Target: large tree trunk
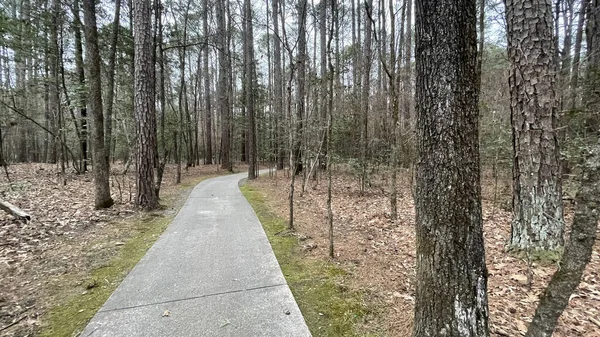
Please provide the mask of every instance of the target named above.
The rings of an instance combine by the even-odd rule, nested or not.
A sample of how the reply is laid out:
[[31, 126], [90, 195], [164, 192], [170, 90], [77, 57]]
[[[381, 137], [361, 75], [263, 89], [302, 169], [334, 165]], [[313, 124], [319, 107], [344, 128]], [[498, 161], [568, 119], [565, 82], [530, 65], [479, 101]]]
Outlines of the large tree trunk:
[[246, 75], [245, 88], [245, 97], [246, 109], [248, 117], [247, 129], [248, 141], [248, 179], [253, 181], [257, 176], [257, 156], [255, 107], [254, 84], [254, 42], [252, 17], [252, 6], [250, 0], [244, 0], [245, 38], [244, 37], [245, 71]]
[[278, 118], [277, 117], [276, 134], [277, 160], [277, 169], [281, 171], [284, 167], [284, 159], [285, 155], [284, 148], [284, 129], [283, 125], [284, 121], [283, 90], [282, 62], [281, 57], [282, 53], [281, 48], [281, 44], [279, 32], [279, 0], [272, 0], [273, 24], [274, 36], [274, 52], [273, 59], [274, 63], [273, 67], [274, 79], [274, 112]]
[[511, 116], [513, 132], [513, 215], [510, 245], [514, 250], [554, 250], [562, 247], [564, 224], [557, 130], [558, 117], [557, 112], [555, 53], [554, 47], [552, 6], [548, 1], [538, 0], [506, 0], [506, 14], [508, 30], [508, 52], [511, 65], [509, 79], [511, 98]]
[[134, 112], [136, 123], [137, 142], [136, 147], [137, 152], [136, 157], [136, 184], [137, 190], [135, 202], [138, 207], [150, 210], [159, 206], [154, 183], [154, 173], [156, 149], [155, 90], [154, 75], [153, 38], [151, 22], [151, 5], [149, 1], [143, 0], [133, 0], [134, 40], [135, 63], [134, 80]]
[[482, 223], [478, 123], [476, 4], [476, 0], [424, 0], [416, 2], [416, 87], [417, 143], [418, 156], [416, 174], [416, 243], [417, 251], [415, 313], [413, 337], [439, 336], [452, 337], [489, 337], [488, 321], [487, 280]]
[[109, 174], [109, 161], [105, 150], [104, 133], [104, 121], [102, 104], [101, 64], [100, 56], [98, 46], [98, 39], [95, 8], [95, 0], [84, 0], [83, 5], [85, 26], [86, 46], [86, 56], [89, 68], [89, 92], [88, 101], [89, 111], [91, 115], [91, 133], [95, 190], [95, 208], [106, 208], [112, 206], [114, 202], [110, 195]]

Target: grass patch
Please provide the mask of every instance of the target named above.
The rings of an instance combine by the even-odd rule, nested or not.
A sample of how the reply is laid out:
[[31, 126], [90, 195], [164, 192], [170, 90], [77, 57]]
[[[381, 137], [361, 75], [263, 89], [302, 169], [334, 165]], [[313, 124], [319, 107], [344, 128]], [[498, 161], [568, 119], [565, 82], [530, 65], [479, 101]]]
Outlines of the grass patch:
[[51, 309], [44, 318], [45, 324], [40, 333], [42, 337], [67, 337], [72, 336], [83, 329], [89, 320], [94, 316], [97, 311], [106, 301], [127, 274], [144, 255], [171, 221], [171, 217], [147, 215], [135, 222], [133, 238], [124, 244], [118, 256], [114, 258], [106, 265], [93, 271], [89, 279], [82, 283], [86, 290], [69, 298], [66, 302]]
[[[129, 234], [130, 239], [126, 241], [120, 249], [117, 255], [100, 268], [92, 270], [88, 278], [78, 284], [82, 285], [76, 287], [77, 292], [71, 291], [67, 294], [63, 294], [65, 298], [64, 302], [49, 309], [42, 318], [43, 324], [39, 332], [39, 336], [46, 337], [68, 337], [75, 336], [83, 330], [89, 321], [106, 301], [129, 272], [139, 261], [167, 227], [173, 219], [177, 212], [156, 212], [152, 213], [146, 213], [127, 223], [115, 224], [115, 226], [124, 225], [131, 228]], [[204, 177], [182, 183], [176, 191], [187, 190], [182, 201], [186, 199], [191, 189], [201, 181], [211, 177]], [[179, 193], [175, 192], [164, 196], [162, 200], [164, 204], [161, 209], [167, 208], [177, 203]], [[65, 275], [63, 279], [65, 283], [74, 281], [72, 275]]]
[[345, 283], [350, 276], [345, 270], [327, 260], [307, 259], [301, 249], [295, 236], [280, 234], [285, 233], [286, 221], [275, 214], [266, 202], [264, 196], [256, 189], [248, 185], [241, 186], [242, 192], [254, 209], [264, 228], [284, 275], [311, 332], [314, 337], [329, 336], [375, 336], [359, 329], [360, 324], [364, 322], [371, 312], [363, 300], [363, 294], [349, 290]]

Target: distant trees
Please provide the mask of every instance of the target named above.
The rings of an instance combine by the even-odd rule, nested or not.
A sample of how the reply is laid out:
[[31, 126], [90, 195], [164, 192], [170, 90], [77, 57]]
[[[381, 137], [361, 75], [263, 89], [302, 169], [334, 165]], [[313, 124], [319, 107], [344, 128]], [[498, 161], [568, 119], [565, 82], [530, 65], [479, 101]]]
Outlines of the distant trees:
[[506, 10], [508, 53], [511, 65], [509, 78], [511, 102], [511, 116], [513, 132], [513, 217], [510, 244], [511, 248], [519, 250], [556, 250], [562, 247], [564, 226], [558, 138], [558, 103], [556, 91], [556, 59], [555, 38], [553, 34], [553, 24], [552, 3], [540, 0], [506, 0]]
[[415, 199], [416, 215], [416, 243], [417, 251], [415, 309], [413, 337], [437, 336], [476, 337], [489, 337], [487, 290], [487, 272], [485, 260], [481, 203], [480, 170], [478, 138], [478, 115], [476, 7], [476, 0], [454, 0], [433, 1], [426, 0], [416, 2], [416, 74], [417, 154]]

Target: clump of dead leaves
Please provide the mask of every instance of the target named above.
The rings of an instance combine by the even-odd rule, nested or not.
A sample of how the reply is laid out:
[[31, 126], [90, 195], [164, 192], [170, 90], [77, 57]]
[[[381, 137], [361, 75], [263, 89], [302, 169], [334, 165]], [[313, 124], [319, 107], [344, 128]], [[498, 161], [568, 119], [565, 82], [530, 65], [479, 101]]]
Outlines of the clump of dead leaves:
[[[335, 261], [346, 268], [353, 276], [353, 288], [365, 291], [367, 299], [379, 312], [375, 321], [368, 323], [382, 328], [387, 336], [410, 336], [413, 318], [412, 313], [414, 304], [415, 260], [414, 206], [411, 187], [411, 172], [402, 172], [398, 184], [398, 220], [391, 220], [389, 200], [385, 192], [388, 184], [383, 174], [379, 180], [373, 180], [373, 186], [361, 194], [358, 179], [347, 172], [336, 172], [333, 178], [333, 204], [335, 235]], [[540, 296], [556, 269], [556, 265], [532, 265], [532, 285], [528, 284], [528, 262], [506, 252], [505, 247], [510, 231], [511, 213], [500, 206], [510, 204], [510, 181], [504, 180], [499, 183], [486, 176], [483, 185], [483, 212], [486, 252], [489, 275], [488, 289], [491, 336], [519, 336], [524, 334], [532, 318]], [[600, 246], [596, 245], [591, 261], [586, 270], [580, 285], [560, 319], [554, 337], [592, 336], [600, 336], [600, 287], [598, 275], [600, 268]], [[296, 225], [297, 231], [309, 238], [315, 248], [305, 253], [312, 258], [326, 258], [328, 245], [326, 216], [327, 182], [319, 179], [308, 182], [306, 190], [301, 194], [302, 180], [298, 179], [295, 202]], [[261, 178], [252, 184], [266, 191], [265, 195], [281, 217], [288, 217], [287, 203], [289, 178], [280, 171], [276, 177]]]

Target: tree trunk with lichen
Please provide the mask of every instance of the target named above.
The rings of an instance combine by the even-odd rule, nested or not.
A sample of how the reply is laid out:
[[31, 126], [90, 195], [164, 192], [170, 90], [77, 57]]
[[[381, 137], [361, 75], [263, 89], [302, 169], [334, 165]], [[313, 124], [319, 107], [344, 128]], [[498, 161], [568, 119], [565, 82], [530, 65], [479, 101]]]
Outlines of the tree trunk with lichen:
[[418, 155], [416, 175], [416, 245], [417, 251], [415, 309], [413, 337], [439, 336], [450, 337], [489, 337], [487, 291], [487, 273], [484, 248], [481, 203], [480, 168], [478, 137], [477, 45], [476, 22], [476, 0], [424, 0], [416, 2], [416, 85], [417, 145]]
[[508, 54], [511, 65], [509, 76], [509, 82], [511, 97], [511, 117], [513, 133], [513, 215], [510, 245], [511, 249], [528, 251], [547, 250], [556, 250], [562, 248], [564, 226], [559, 152], [557, 132], [558, 116], [558, 103], [555, 89], [556, 81], [555, 48], [553, 33], [552, 3], [541, 0], [506, 0], [506, 15], [508, 31]]
[[[595, 139], [587, 149], [587, 157], [582, 166], [582, 176], [579, 189], [575, 197], [575, 214], [569, 239], [566, 244], [560, 267], [553, 276], [547, 288], [542, 296], [534, 317], [525, 337], [550, 337], [555, 329], [558, 319], [568, 304], [571, 294], [575, 291], [581, 280], [582, 275], [591, 257], [596, 237], [600, 211], [600, 145], [598, 141], [600, 130], [600, 126], [597, 122], [592, 126], [594, 130], [592, 138]], [[585, 93], [583, 99], [586, 111], [591, 115], [597, 115], [600, 108], [600, 47], [600, 0], [594, 0], [590, 2], [591, 7], [590, 18], [592, 28], [589, 33], [592, 42], [589, 46], [589, 56], [586, 77]]]

